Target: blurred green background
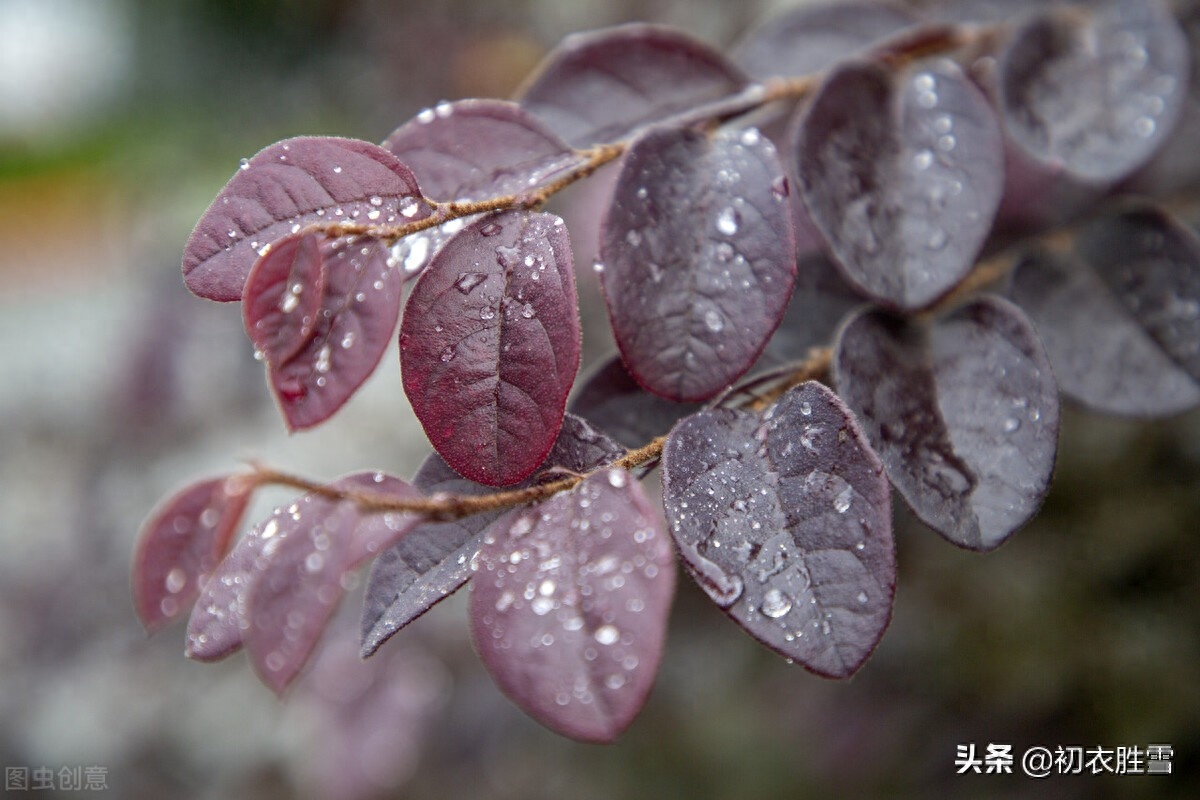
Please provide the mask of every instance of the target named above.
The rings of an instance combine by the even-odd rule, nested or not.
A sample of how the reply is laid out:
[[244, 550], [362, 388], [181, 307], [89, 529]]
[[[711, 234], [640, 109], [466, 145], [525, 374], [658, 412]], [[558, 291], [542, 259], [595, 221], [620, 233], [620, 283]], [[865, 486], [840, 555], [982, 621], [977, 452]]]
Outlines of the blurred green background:
[[[662, 671], [646, 710], [618, 745], [598, 748], [562, 740], [527, 719], [495, 690], [470, 650], [461, 597], [443, 604], [387, 645], [378, 667], [366, 673], [337, 653], [282, 703], [257, 683], [242, 656], [213, 667], [186, 662], [178, 626], [147, 640], [134, 618], [127, 590], [130, 552], [138, 523], [164, 494], [191, 478], [230, 469], [251, 456], [322, 478], [369, 467], [410, 475], [427, 447], [403, 397], [393, 354], [346, 411], [318, 431], [286, 437], [241, 330], [239, 310], [191, 298], [179, 279], [179, 254], [192, 225], [243, 157], [287, 135], [332, 134], [375, 140], [438, 99], [507, 95], [543, 54], [567, 33], [633, 19], [661, 21], [724, 45], [776, 3], [666, 0], [0, 0], [0, 341], [5, 342], [0, 394], [0, 766], [21, 768], [103, 766], [110, 796], [124, 798], [433, 798], [1170, 797], [1196, 797], [1200, 778], [1200, 414], [1154, 423], [1117, 421], [1068, 410], [1055, 486], [1039, 519], [994, 554], [960, 552], [898, 510], [899, 585], [894, 622], [875, 655], [854, 680], [833, 684], [786, 664], [743, 634], [682, 579]], [[957, 744], [1032, 746], [1174, 746], [1174, 775], [1064, 778], [954, 774]], [[592, 327], [587, 358], [604, 353], [606, 336]], [[585, 318], [597, 316], [594, 288], [585, 275]]]

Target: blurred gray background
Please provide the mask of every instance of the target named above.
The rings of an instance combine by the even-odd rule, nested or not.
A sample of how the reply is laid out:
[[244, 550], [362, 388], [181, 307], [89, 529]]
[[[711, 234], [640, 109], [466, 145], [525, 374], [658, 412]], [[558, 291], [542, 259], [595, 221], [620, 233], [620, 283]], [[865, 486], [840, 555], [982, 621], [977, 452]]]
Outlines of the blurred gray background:
[[[646, 710], [615, 747], [585, 746], [560, 739], [524, 717], [495, 690], [470, 649], [461, 597], [437, 607], [363, 667], [353, 652], [358, 609], [348, 601], [345, 634], [282, 703], [256, 681], [242, 656], [211, 666], [185, 661], [180, 626], [146, 638], [132, 614], [127, 574], [137, 526], [157, 501], [180, 484], [254, 458], [323, 479], [366, 467], [410, 475], [428, 448], [403, 396], [393, 351], [362, 394], [325, 427], [286, 437], [234, 308], [196, 300], [181, 285], [178, 257], [191, 227], [242, 158], [284, 136], [327, 133], [379, 141], [397, 125], [440, 99], [507, 95], [545, 52], [567, 33], [633, 19], [662, 21], [724, 46], [775, 3], [666, 0], [0, 0], [0, 726], [0, 765], [23, 769], [101, 766], [113, 798], [602, 798], [993, 797], [1194, 797], [1200, 770], [1200, 414], [1154, 423], [1111, 420], [1072, 410], [1066, 415], [1056, 484], [1040, 518], [994, 554], [960, 552], [899, 512], [900, 575], [895, 620], [875, 655], [854, 680], [833, 684], [787, 664], [749, 639], [682, 579], [662, 671]], [[1175, 775], [1061, 778], [954, 774], [957, 744], [1011, 743], [1014, 747], [1173, 745]], [[586, 361], [606, 353], [606, 333], [586, 328]], [[590, 270], [581, 270], [587, 318], [600, 319]]]

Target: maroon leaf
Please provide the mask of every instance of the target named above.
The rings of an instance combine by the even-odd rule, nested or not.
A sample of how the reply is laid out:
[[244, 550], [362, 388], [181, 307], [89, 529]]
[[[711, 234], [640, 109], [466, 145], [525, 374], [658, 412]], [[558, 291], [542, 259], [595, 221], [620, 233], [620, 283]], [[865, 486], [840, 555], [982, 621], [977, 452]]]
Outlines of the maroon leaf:
[[981, 299], [932, 324], [900, 321], [879, 310], [866, 310], [851, 318], [839, 335], [834, 364], [838, 392], [859, 417], [867, 435], [882, 459], [895, 486], [919, 518], [955, 544], [976, 551], [996, 548], [1037, 512], [1048, 488], [1057, 450], [1059, 403], [1054, 375], [1038, 337], [1022, 312], [1009, 302], [993, 297]]
[[890, 620], [895, 584], [895, 557], [891, 526], [890, 493], [882, 464], [845, 405], [826, 387], [811, 381], [788, 391], [777, 404], [762, 414], [726, 409], [709, 410], [684, 419], [670, 434], [663, 456], [664, 503], [684, 565], [710, 597], [755, 638], [820, 675], [842, 678], [854, 673], [874, 649]]
[[224, 476], [194, 483], [164, 501], [142, 525], [133, 559], [132, 586], [135, 611], [147, 631], [157, 630], [180, 616], [199, 595], [200, 587], [224, 556], [250, 496], [251, 486], [236, 476]]
[[445, 245], [418, 280], [407, 303], [399, 335], [404, 389], [435, 450], [461, 475], [490, 486], [510, 485], [527, 477], [544, 461], [561, 427], [566, 400], [580, 361], [580, 327], [569, 237], [561, 219], [544, 213], [505, 212], [481, 218]]
[[995, 116], [981, 92], [949, 61], [937, 61], [899, 72], [871, 62], [850, 62], [836, 69], [823, 85], [799, 123], [794, 151], [802, 192], [814, 224], [821, 230], [840, 266], [856, 286], [884, 304], [909, 310], [925, 307], [954, 287], [970, 271], [992, 224], [1003, 190], [1004, 164], [1001, 134]]
[[300, 236], [289, 236], [276, 242], [265, 255], [258, 260], [248, 276], [243, 297], [243, 315], [246, 330], [257, 351], [270, 365], [283, 363], [295, 356], [307, 344], [320, 320], [327, 277], [325, 262], [320, 245], [323, 238], [313, 233]]
[[183, 271], [188, 287], [199, 296], [218, 301], [242, 300], [246, 279], [255, 262], [273, 242], [308, 225], [321, 222], [394, 223], [422, 219], [431, 213], [411, 172], [392, 153], [368, 142], [330, 137], [298, 137], [273, 144], [249, 159], [224, 187], [196, 225], [183, 255]]
[[256, 263], [247, 281], [244, 305], [246, 330], [267, 363], [271, 387], [290, 431], [314, 427], [339, 410], [376, 368], [391, 339], [400, 309], [403, 277], [389, 258], [389, 248], [378, 240], [365, 238], [324, 239], [312, 233], [285, 237]]
[[748, 82], [747, 77], [717, 52], [702, 43], [672, 29], [644, 24], [633, 24], [567, 37], [546, 59], [519, 96], [520, 103], [576, 148], [615, 141], [649, 124], [735, 92]]
[[479, 654], [501, 690], [535, 719], [561, 734], [585, 741], [611, 742], [629, 725], [643, 705], [659, 666], [674, 583], [671, 547], [655, 511], [628, 472], [614, 468], [594, 474], [574, 489], [500, 519], [489, 531], [479, 551], [470, 602], [471, 633]]
[[751, 367], [783, 315], [796, 274], [795, 237], [783, 170], [772, 145], [754, 129], [722, 132], [709, 136], [691, 129], [655, 129], [637, 140], [627, 155], [603, 228], [601, 243], [601, 281], [616, 340], [628, 370], [645, 388], [672, 400], [697, 401], [713, 397]]
[[[283, 691], [303, 668], [342, 595], [348, 574], [364, 560], [400, 538], [421, 520], [417, 515], [394, 513], [364, 515], [355, 503], [309, 494], [278, 516], [278, 530], [263, 550], [245, 595], [248, 626], [243, 637], [249, 659], [263, 682], [278, 693]], [[338, 480], [333, 486], [358, 488], [393, 498], [414, 498], [420, 494], [403, 480], [376, 473], [362, 473]]]
[[382, 146], [396, 154], [415, 174], [426, 196], [444, 201], [482, 200], [502, 195], [520, 194], [581, 163], [581, 156], [536, 118], [514, 103], [495, 100], [465, 100], [453, 103], [444, 103], [426, 110], [391, 134]]

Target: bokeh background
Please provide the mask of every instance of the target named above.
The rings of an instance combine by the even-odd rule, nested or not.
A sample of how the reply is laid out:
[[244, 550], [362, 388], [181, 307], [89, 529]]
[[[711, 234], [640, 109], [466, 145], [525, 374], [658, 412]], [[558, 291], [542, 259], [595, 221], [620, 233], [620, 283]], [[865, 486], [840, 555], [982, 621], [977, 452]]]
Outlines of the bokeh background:
[[[257, 682], [241, 656], [213, 666], [185, 661], [179, 626], [148, 639], [134, 619], [128, 588], [129, 559], [138, 524], [161, 497], [184, 482], [256, 458], [321, 478], [369, 467], [409, 475], [428, 449], [404, 399], [393, 352], [364, 392], [328, 425], [287, 438], [241, 330], [239, 309], [195, 300], [181, 285], [178, 257], [192, 225], [243, 157], [284, 136], [327, 133], [378, 141], [417, 111], [442, 99], [507, 95], [545, 52], [567, 33], [639, 18], [670, 24], [725, 45], [776, 3], [671, 0], [0, 0], [0, 765], [20, 768], [102, 766], [112, 798], [467, 798], [1196, 797], [1200, 767], [1200, 414], [1145, 424], [1067, 411], [1055, 486], [1038, 520], [992, 555], [963, 553], [898, 511], [899, 587], [894, 622], [875, 655], [852, 681], [832, 684], [785, 663], [740, 632], [686, 580], [681, 581], [662, 671], [646, 710], [618, 745], [598, 748], [562, 740], [524, 717], [492, 685], [470, 649], [462, 596], [439, 605], [363, 667], [353, 653], [357, 610], [348, 602], [345, 633], [282, 703]], [[955, 775], [956, 745], [1010, 745], [1174, 746], [1174, 775], [1029, 779], [1022, 776]], [[600, 358], [610, 344], [592, 324], [585, 359]], [[587, 316], [599, 319], [590, 270], [582, 270]], [[586, 211], [573, 231], [585, 252]]]

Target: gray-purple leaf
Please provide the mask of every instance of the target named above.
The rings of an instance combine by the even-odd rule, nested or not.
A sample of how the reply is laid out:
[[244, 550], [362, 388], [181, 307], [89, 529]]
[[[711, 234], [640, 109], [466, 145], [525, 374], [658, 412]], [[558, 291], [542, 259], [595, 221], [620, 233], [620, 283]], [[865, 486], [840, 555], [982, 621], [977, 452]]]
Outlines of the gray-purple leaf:
[[665, 27], [642, 24], [631, 24], [567, 37], [546, 59], [519, 95], [519, 103], [576, 148], [615, 141], [657, 121], [736, 92], [748, 83], [748, 78], [718, 52], [683, 33]]
[[1004, 165], [1002, 138], [994, 113], [983, 95], [953, 62], [936, 59], [899, 72], [871, 62], [849, 62], [834, 70], [800, 119], [795, 138], [795, 168], [813, 223], [820, 229], [838, 263], [856, 286], [884, 304], [910, 311], [927, 306], [949, 291], [970, 271], [992, 224], [1003, 191]]
[[484, 537], [471, 583], [470, 618], [472, 637], [481, 658], [501, 690], [526, 712], [554, 731], [583, 741], [610, 742], [616, 739], [641, 709], [657, 673], [674, 586], [673, 552], [659, 516], [629, 472], [613, 468], [594, 473], [573, 490], [501, 518]]
[[813, 381], [787, 391], [777, 404], [761, 414], [730, 409], [708, 410], [684, 419], [670, 434], [663, 456], [664, 504], [682, 561], [702, 589], [740, 625], [765, 645], [822, 676], [842, 678], [854, 674], [873, 650], [890, 620], [895, 586], [895, 550], [892, 538], [890, 492], [883, 466], [847, 408], [829, 389]]
[[1088, 225], [1077, 244], [1081, 257], [1093, 267], [1132, 316], [1167, 355], [1196, 381], [1200, 383], [1200, 242], [1193, 232], [1161, 210], [1150, 206], [1136, 206], [1110, 216], [1099, 216]]
[[775, 77], [796, 77], [816, 74], [839, 61], [859, 54], [877, 42], [917, 23], [917, 18], [908, 10], [880, 0], [849, 0], [838, 2], [805, 3], [769, 18], [747, 35], [733, 50], [734, 61], [760, 81]]
[[198, 222], [184, 251], [183, 270], [186, 284], [198, 296], [220, 301], [242, 300], [246, 277], [266, 246], [310, 224], [343, 222], [395, 224], [424, 218], [431, 213], [410, 170], [390, 152], [369, 142], [331, 137], [299, 137], [272, 144], [241, 165]]
[[[319, 425], [340, 409], [376, 369], [391, 339], [400, 310], [403, 277], [390, 260], [388, 247], [376, 238], [319, 239], [313, 233], [286, 237], [258, 260], [247, 281], [244, 305], [246, 330], [267, 363], [271, 387], [290, 432]], [[298, 271], [294, 265], [316, 257], [321, 267], [304, 267], [304, 273], [320, 282], [304, 284], [291, 281]], [[311, 300], [300, 301], [307, 294], [319, 299], [319, 308], [312, 310]], [[314, 322], [305, 322], [303, 316], [311, 312]], [[277, 309], [279, 313], [263, 315], [262, 310]]]
[[667, 433], [679, 419], [698, 410], [702, 404], [675, 402], [646, 391], [629, 374], [619, 356], [613, 356], [602, 363], [581, 386], [570, 405], [571, 410], [592, 422], [627, 447], [641, 447], [656, 437]]
[[[374, 561], [368, 583], [362, 618], [362, 656], [369, 657], [394, 634], [464, 584], [470, 575], [470, 563], [476, 552], [482, 532], [504, 512], [488, 511], [445, 522], [427, 522], [419, 525]], [[544, 466], [579, 473], [588, 472], [623, 456], [626, 449], [574, 414], [565, 414], [562, 428]], [[476, 496], [491, 493], [494, 489], [461, 477], [435, 453], [427, 458], [412, 480], [414, 485], [428, 496], [440, 492], [463, 496]]]
[[548, 214], [513, 211], [490, 215], [465, 228], [441, 249], [417, 281], [407, 303], [399, 338], [404, 389], [434, 448], [459, 474], [490, 486], [511, 485], [529, 476], [544, 461], [557, 436], [580, 359], [580, 326], [569, 237], [561, 219]]
[[1155, 0], [1107, 0], [1073, 14], [1052, 10], [1030, 21], [1016, 33], [1001, 61], [999, 81], [1000, 105], [1010, 137], [1035, 159], [1053, 165], [1062, 165], [1079, 179], [1107, 183], [1122, 178], [1144, 163], [1168, 136], [1182, 108], [1189, 71], [1188, 40], [1165, 3]]
[[419, 181], [425, 196], [442, 201], [483, 200], [498, 196], [525, 192], [581, 163], [581, 156], [539, 120], [515, 103], [496, 100], [464, 100], [440, 105], [422, 112], [416, 118], [394, 131], [383, 144], [411, 169]]
[[1059, 399], [1052, 369], [1032, 325], [1015, 305], [999, 298], [989, 297], [977, 300], [933, 324], [902, 321], [878, 310], [864, 310], [849, 319], [837, 341], [834, 365], [838, 392], [858, 417], [868, 437], [885, 464], [893, 484], [920, 519], [957, 545], [979, 551], [996, 548], [1036, 513], [1048, 488], [1057, 450]]
[[663, 128], [650, 131], [636, 141], [628, 152], [602, 229], [600, 277], [616, 341], [629, 372], [644, 388], [673, 400], [698, 401], [713, 397], [752, 367], [783, 315], [795, 278], [795, 236], [784, 171], [770, 142], [754, 128], [707, 135], [696, 130]]
[[[1106, 278], [1077, 254], [1037, 253], [1023, 260], [1013, 276], [1013, 297], [1036, 324], [1064, 394], [1104, 413], [1149, 416], [1171, 415], [1200, 405], [1200, 383], [1174, 360], [1129, 307], [1134, 298], [1122, 296], [1122, 269], [1140, 260], [1109, 259], [1108, 254], [1096, 252], [1092, 256], [1107, 267]], [[1182, 285], [1158, 296], [1157, 307], [1172, 311], [1160, 317], [1169, 332], [1178, 318], [1188, 324], [1189, 297]], [[1195, 265], [1177, 275], [1167, 275], [1154, 268], [1153, 258], [1146, 276], [1133, 276], [1141, 289], [1194, 279]], [[1128, 242], [1108, 242], [1120, 254], [1149, 244], [1151, 253], [1169, 242], [1162, 229], [1149, 237]], [[1175, 337], [1176, 344], [1186, 346], [1187, 338]], [[1092, 238], [1091, 250], [1104, 240]], [[1153, 313], [1146, 320], [1154, 325]]]

